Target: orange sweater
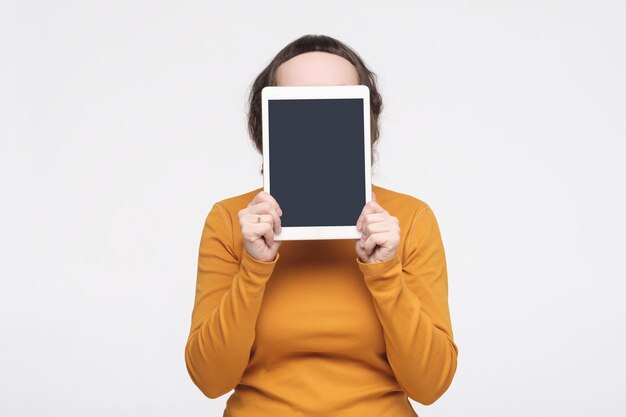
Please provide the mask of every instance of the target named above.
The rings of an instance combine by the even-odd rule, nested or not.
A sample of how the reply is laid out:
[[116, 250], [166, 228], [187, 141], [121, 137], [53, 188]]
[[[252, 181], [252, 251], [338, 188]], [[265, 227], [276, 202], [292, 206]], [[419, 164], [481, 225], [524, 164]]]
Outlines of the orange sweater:
[[200, 243], [195, 300], [185, 352], [186, 367], [194, 384], [209, 398], [216, 398], [234, 389], [227, 401], [224, 417], [355, 416], [417, 416], [406, 396], [426, 405], [433, 403], [447, 390], [456, 371], [458, 350], [454, 341], [449, 310], [446, 260], [438, 223], [432, 210], [425, 202], [409, 195], [372, 185], [379, 204], [401, 222], [401, 240], [395, 255], [387, 261], [365, 264], [357, 258], [354, 239], [283, 241], [275, 259], [270, 262], [257, 261], [244, 248], [237, 215], [262, 188], [222, 200], [214, 204], [205, 221]]

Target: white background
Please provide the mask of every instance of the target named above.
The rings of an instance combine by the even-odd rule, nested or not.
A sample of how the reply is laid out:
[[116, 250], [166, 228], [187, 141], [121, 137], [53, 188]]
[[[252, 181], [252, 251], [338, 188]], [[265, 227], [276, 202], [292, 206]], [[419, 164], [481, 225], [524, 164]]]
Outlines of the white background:
[[625, 334], [624, 281], [626, 97], [626, 5], [621, 1], [451, 1], [443, 2], [319, 1], [307, 5], [293, 2], [15, 1], [0, 5], [0, 184], [1, 188], [0, 245], [0, 414], [4, 416], [221, 416], [228, 395], [208, 400], [193, 384], [185, 369], [184, 350], [193, 302], [198, 245], [205, 217], [214, 201], [262, 186], [261, 161], [246, 133], [245, 103], [251, 82], [283, 46], [307, 32], [331, 35], [353, 47], [378, 76], [384, 103], [373, 183], [418, 197], [431, 205], [438, 218], [447, 254], [452, 322], [459, 353], [458, 371], [449, 390], [431, 407], [411, 402], [420, 416], [616, 416], [624, 414]]

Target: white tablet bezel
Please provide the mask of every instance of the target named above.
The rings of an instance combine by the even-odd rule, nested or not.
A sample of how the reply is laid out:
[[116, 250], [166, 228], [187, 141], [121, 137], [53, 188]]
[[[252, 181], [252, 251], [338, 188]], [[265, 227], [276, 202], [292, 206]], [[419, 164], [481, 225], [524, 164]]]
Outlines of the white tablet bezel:
[[[264, 190], [271, 195], [270, 184], [270, 174], [271, 168], [269, 162], [270, 147], [269, 142], [268, 106], [268, 100], [275, 99], [311, 99], [354, 98], [363, 99], [364, 140], [365, 192], [365, 200], [362, 205], [371, 200], [371, 141], [370, 118], [370, 91], [366, 85], [327, 85], [319, 86], [267, 86], [262, 89], [261, 99], [262, 111], [263, 172], [264, 182]], [[356, 223], [352, 226], [331, 226], [283, 227], [280, 233], [274, 233], [274, 239], [278, 241], [287, 240], [351, 239], [357, 239], [361, 238], [361, 232], [357, 230]]]

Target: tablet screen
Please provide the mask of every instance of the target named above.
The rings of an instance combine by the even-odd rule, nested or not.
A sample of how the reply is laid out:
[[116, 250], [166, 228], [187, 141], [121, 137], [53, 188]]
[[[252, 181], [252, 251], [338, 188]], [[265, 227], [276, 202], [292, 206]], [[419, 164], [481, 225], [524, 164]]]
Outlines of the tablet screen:
[[296, 226], [354, 226], [365, 204], [364, 118], [363, 99], [355, 98], [332, 98], [328, 99], [269, 99], [268, 104], [270, 183], [270, 192], [284, 211], [280, 221], [283, 227]]

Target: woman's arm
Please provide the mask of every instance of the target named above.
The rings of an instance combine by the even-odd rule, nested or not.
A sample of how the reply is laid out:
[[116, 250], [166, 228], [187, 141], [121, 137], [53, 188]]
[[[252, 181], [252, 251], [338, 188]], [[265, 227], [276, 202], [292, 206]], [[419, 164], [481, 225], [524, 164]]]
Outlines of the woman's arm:
[[383, 328], [388, 360], [399, 384], [409, 397], [425, 405], [433, 404], [448, 388], [456, 371], [458, 350], [454, 342], [448, 303], [448, 289], [446, 259], [439, 228], [434, 214], [430, 206], [422, 206], [414, 214], [405, 244], [404, 264], [397, 253], [386, 261], [375, 263], [363, 263], [357, 256], [356, 260], [373, 297], [375, 308]]
[[255, 327], [265, 288], [265, 283], [270, 277], [279, 258], [279, 253], [272, 262], [257, 261], [244, 249], [240, 260], [236, 257], [233, 247], [233, 226], [224, 208], [217, 203], [212, 208], [206, 219], [202, 233], [199, 251], [195, 300], [191, 322], [191, 327], [185, 350], [185, 361], [188, 372], [195, 385], [209, 398], [216, 398], [228, 392], [238, 384], [247, 365], [255, 335]]

